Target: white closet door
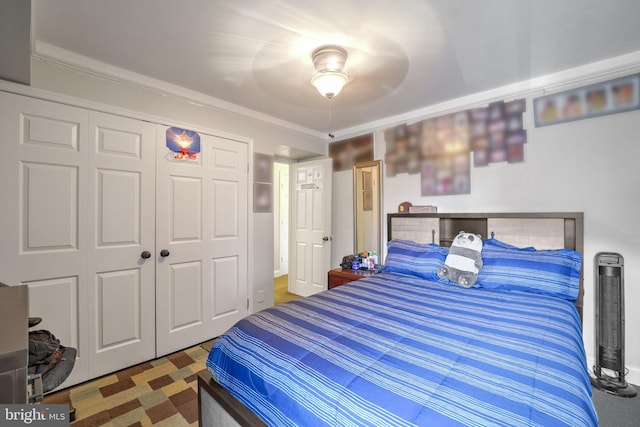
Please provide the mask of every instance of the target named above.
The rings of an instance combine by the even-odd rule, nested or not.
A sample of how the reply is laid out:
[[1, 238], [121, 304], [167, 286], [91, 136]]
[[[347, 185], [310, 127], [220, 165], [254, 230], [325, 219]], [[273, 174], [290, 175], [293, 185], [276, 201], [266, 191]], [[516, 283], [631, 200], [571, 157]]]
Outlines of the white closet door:
[[[146, 122], [95, 112], [90, 114], [89, 192], [90, 196], [88, 211], [89, 249], [88, 259], [89, 273], [89, 313], [91, 362], [89, 375], [96, 377], [155, 357], [155, 261], [159, 255], [154, 252], [155, 240], [155, 126]], [[145, 258], [144, 251], [149, 252], [150, 258]]]
[[247, 144], [201, 134], [201, 150], [196, 159], [176, 160], [174, 155], [166, 146], [166, 127], [157, 126], [157, 223], [156, 252], [167, 251], [165, 256], [159, 259], [156, 272], [156, 327], [158, 356], [204, 341], [219, 335], [247, 313], [247, 171], [248, 157]]
[[42, 317], [43, 321], [37, 328], [50, 330], [60, 339], [63, 345], [76, 348], [78, 353], [74, 369], [62, 387], [69, 386], [87, 379], [88, 366], [87, 325], [82, 321], [87, 315], [86, 299], [87, 263], [86, 253], [87, 179], [87, 111], [50, 102], [0, 92], [0, 126], [2, 130], [0, 164], [0, 281], [10, 285], [25, 284], [29, 286], [29, 300], [30, 316]]
[[247, 144], [216, 137], [207, 137], [208, 164], [209, 226], [207, 237], [207, 250], [210, 276], [207, 290], [210, 303], [206, 314], [210, 324], [205, 339], [212, 338], [220, 335], [248, 313], [248, 187], [248, 149]]

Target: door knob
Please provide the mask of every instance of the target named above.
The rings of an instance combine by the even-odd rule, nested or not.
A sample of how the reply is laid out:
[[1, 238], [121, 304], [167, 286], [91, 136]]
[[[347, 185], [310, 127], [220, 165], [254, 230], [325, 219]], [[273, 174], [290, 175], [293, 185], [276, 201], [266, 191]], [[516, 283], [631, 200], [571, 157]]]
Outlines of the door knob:
[[332, 238], [328, 236], [325, 236], [321, 239], [324, 241], [328, 241], [332, 240]]
[[147, 259], [151, 257], [151, 253], [148, 251], [143, 251], [140, 256], [142, 257], [140, 258]]
[[165, 249], [162, 249], [160, 253], [161, 257], [168, 257], [170, 254], [169, 250]]

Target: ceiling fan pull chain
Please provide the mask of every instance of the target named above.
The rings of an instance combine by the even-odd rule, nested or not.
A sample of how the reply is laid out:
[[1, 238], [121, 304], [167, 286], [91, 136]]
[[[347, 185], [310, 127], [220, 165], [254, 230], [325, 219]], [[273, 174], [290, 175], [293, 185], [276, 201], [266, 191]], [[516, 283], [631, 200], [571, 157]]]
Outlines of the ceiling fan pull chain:
[[330, 129], [328, 135], [331, 139], [333, 139], [335, 135], [330, 131], [333, 129], [333, 97], [329, 97], [328, 99], [330, 104]]

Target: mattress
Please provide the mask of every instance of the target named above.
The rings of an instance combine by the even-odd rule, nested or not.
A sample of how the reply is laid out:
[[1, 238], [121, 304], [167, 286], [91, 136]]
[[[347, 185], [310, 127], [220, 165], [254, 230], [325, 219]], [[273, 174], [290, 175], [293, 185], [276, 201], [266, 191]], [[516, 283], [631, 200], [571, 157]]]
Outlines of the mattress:
[[216, 381], [270, 426], [491, 426], [596, 426], [598, 422], [593, 404], [579, 317], [575, 306], [569, 301], [551, 296], [525, 292], [478, 288], [466, 288], [396, 273], [381, 273], [369, 278], [253, 314], [240, 321], [214, 343], [207, 361], [207, 367]]

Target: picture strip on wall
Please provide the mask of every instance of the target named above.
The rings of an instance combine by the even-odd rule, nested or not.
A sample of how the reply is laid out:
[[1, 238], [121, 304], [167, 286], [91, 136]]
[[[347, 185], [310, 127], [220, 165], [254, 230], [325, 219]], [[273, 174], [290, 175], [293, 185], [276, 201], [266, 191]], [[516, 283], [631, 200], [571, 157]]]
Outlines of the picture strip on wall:
[[628, 76], [557, 93], [534, 99], [535, 126], [539, 127], [611, 114], [640, 109], [640, 74]]

